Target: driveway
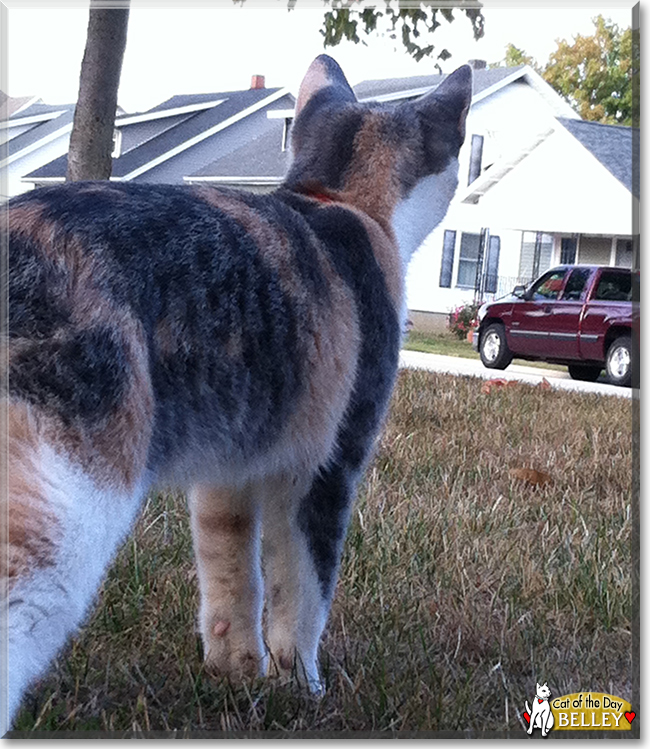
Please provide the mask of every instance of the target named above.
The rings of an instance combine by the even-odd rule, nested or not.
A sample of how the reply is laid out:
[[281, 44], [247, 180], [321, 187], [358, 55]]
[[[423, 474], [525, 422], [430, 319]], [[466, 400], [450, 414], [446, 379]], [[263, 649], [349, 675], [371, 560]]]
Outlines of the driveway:
[[567, 372], [558, 371], [519, 365], [510, 365], [507, 369], [502, 371], [487, 368], [478, 360], [432, 354], [406, 350], [400, 352], [400, 367], [422, 369], [431, 371], [478, 377], [486, 379], [497, 379], [516, 380], [535, 385], [540, 384], [544, 378], [554, 388], [609, 395], [625, 398], [632, 398], [632, 388], [617, 387], [602, 381], [594, 382], [582, 382], [571, 379]]

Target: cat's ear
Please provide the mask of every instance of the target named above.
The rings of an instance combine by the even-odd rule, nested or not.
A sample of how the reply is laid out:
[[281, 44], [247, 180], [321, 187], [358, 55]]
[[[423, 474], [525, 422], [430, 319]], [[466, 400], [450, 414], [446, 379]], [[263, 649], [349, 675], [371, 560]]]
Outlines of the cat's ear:
[[439, 117], [441, 107], [445, 112], [445, 116], [453, 121], [463, 142], [465, 137], [465, 126], [467, 114], [471, 105], [472, 91], [472, 68], [468, 65], [463, 65], [445, 78], [437, 88], [417, 101], [415, 105], [419, 113], [424, 116]]
[[329, 87], [331, 96], [343, 102], [356, 102], [356, 97], [342, 70], [333, 58], [323, 54], [319, 56], [313, 61], [304, 77], [299, 90], [295, 111], [296, 116], [302, 111], [309, 100], [317, 93]]

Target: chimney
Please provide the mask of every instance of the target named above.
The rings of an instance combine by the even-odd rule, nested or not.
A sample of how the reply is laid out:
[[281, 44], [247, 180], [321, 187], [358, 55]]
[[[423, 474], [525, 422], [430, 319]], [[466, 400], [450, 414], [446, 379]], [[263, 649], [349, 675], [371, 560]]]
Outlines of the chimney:
[[467, 62], [473, 70], [481, 70], [486, 69], [487, 65], [486, 60], [476, 59], [471, 59]]
[[253, 75], [251, 79], [251, 84], [250, 89], [265, 89], [265, 76], [261, 75]]

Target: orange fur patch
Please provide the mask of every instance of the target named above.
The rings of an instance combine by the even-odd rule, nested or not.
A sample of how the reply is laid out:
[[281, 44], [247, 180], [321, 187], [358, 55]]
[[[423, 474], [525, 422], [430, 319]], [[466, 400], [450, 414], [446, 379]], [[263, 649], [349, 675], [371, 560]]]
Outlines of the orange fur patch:
[[42, 474], [39, 455], [41, 442], [38, 426], [29, 406], [23, 403], [10, 402], [7, 406], [7, 495], [3, 512], [7, 522], [0, 547], [0, 575], [9, 581], [10, 586], [36, 568], [44, 568], [54, 564], [58, 537], [60, 531], [58, 519], [48, 505], [45, 486], [46, 478]]
[[402, 308], [405, 292], [405, 273], [398, 247], [393, 235], [392, 230], [386, 231], [370, 217], [353, 208], [349, 207], [358, 217], [365, 227], [372, 245], [375, 257], [382, 271], [387, 289], [395, 309], [398, 314]]
[[[270, 224], [260, 212], [246, 205], [234, 197], [209, 188], [196, 188], [198, 195], [236, 220], [250, 233], [267, 263], [276, 270], [284, 291], [297, 302], [302, 312], [299, 334], [306, 345], [307, 353], [304, 363], [306, 384], [305, 393], [296, 404], [295, 409], [285, 432], [286, 448], [299, 450], [304, 458], [300, 468], [317, 466], [327, 458], [331, 449], [333, 435], [346, 407], [353, 387], [360, 344], [359, 322], [353, 294], [336, 272], [325, 249], [318, 251], [319, 268], [325, 279], [330, 293], [328, 302], [317, 301], [305, 287], [291, 261], [290, 238], [281, 230]], [[373, 223], [372, 231], [378, 234], [382, 231]]]
[[362, 126], [355, 137], [353, 158], [349, 170], [349, 176], [341, 193], [341, 198], [363, 211], [380, 224], [385, 232], [389, 233], [391, 216], [400, 196], [400, 187], [396, 169], [397, 153], [382, 133], [386, 115], [372, 112], [366, 115]]
[[[16, 233], [28, 237], [41, 246], [51, 245], [56, 224], [43, 216], [43, 206], [34, 201], [24, 204], [10, 207], [6, 214], [6, 226], [9, 233]], [[5, 223], [5, 221], [0, 219], [0, 225]]]
[[[148, 368], [148, 358], [144, 336], [140, 325], [124, 314], [116, 314], [111, 323], [121, 328], [123, 332], [132, 375], [120, 406], [107, 419], [96, 425], [90, 426], [77, 422], [64, 424], [54, 414], [33, 410], [34, 418], [38, 421], [39, 431], [44, 441], [56, 450], [81, 466], [84, 472], [100, 486], [108, 486], [128, 491], [132, 490], [140, 478], [146, 464], [153, 423], [153, 397]], [[24, 341], [17, 341], [10, 346], [9, 356], [15, 355], [19, 349], [34, 345]]]
[[[86, 473], [100, 484], [132, 489], [142, 473], [145, 466], [152, 428], [153, 398], [148, 368], [148, 355], [143, 329], [129, 310], [118, 308], [98, 287], [104, 268], [84, 247], [79, 238], [72, 236], [56, 236], [55, 224], [43, 218], [39, 204], [11, 207], [7, 220], [10, 231], [28, 235], [41, 250], [43, 257], [65, 269], [69, 278], [67, 297], [70, 307], [71, 323], [81, 329], [103, 324], [120, 330], [126, 343], [126, 352], [133, 375], [122, 403], [106, 422], [95, 428], [82, 427], [78, 424], [63, 425], [53, 416], [38, 414], [43, 438], [55, 448], [81, 465]], [[38, 341], [11, 339], [8, 354], [9, 358], [38, 345]]]

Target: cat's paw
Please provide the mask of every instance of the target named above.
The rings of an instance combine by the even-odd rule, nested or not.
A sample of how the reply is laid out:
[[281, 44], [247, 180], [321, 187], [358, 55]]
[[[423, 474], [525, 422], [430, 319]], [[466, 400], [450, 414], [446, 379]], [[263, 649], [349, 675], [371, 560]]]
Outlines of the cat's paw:
[[323, 696], [325, 691], [323, 683], [320, 678], [317, 665], [315, 659], [304, 659], [294, 650], [279, 648], [270, 654], [268, 665], [268, 676], [278, 676], [294, 680], [309, 691], [314, 696], [319, 697]]
[[208, 672], [216, 676], [227, 676], [237, 681], [242, 679], [255, 678], [263, 675], [265, 671], [266, 661], [264, 650], [257, 637], [249, 633], [243, 632], [232, 626], [230, 621], [222, 619], [217, 619], [208, 630], [204, 632], [203, 638], [205, 653], [205, 667]]

